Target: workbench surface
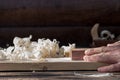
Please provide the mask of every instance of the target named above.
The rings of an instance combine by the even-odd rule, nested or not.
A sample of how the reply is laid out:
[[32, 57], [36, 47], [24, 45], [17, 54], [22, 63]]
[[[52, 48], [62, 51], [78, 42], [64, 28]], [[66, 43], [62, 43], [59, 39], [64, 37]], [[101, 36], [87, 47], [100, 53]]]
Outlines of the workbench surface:
[[0, 80], [120, 80], [120, 74], [118, 73], [99, 73], [96, 71], [58, 71], [42, 72], [38, 72], [32, 71], [34, 72], [0, 72]]

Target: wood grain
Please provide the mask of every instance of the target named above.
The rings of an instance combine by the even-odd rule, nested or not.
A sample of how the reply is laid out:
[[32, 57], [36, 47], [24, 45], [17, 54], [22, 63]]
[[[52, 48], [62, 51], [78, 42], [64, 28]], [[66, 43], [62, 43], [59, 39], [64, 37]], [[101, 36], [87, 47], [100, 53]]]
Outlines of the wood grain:
[[94, 62], [90, 62], [78, 61], [61, 61], [57, 60], [59, 61], [52, 61], [46, 62], [42, 61], [44, 62], [36, 61], [13, 61], [15, 62], [11, 61], [1, 61], [0, 64], [0, 71], [26, 71], [26, 70], [30, 71], [34, 70], [33, 71], [35, 70], [42, 71], [49, 71], [50, 69], [50, 71], [54, 70], [52, 71], [57, 70], [66, 70], [64, 71], [71, 70], [96, 70], [98, 67], [106, 65], [106, 64]]
[[[114, 74], [114, 76], [106, 76], [95, 78], [97, 77], [87, 77], [87, 73], [89, 75], [96, 74], [94, 75], [101, 74], [106, 74], [104, 73], [100, 73], [96, 71], [62, 71], [58, 72], [54, 71], [56, 72], [33, 72], [35, 73], [31, 72], [0, 72], [0, 80], [120, 80], [120, 74]], [[85, 74], [86, 76], [86, 77], [84, 76]], [[79, 75], [76, 75], [77, 74]]]

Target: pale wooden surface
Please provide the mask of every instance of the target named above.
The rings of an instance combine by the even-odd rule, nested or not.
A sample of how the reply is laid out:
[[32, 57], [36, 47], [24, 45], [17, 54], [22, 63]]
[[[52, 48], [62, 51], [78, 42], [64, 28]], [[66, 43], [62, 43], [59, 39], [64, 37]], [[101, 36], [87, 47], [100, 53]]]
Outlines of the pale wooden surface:
[[43, 62], [38, 61], [34, 60], [36, 61], [5, 61], [7, 60], [3, 61], [0, 61], [0, 71], [24, 71], [26, 70], [31, 71], [33, 70], [38, 71], [42, 71], [57, 70], [97, 70], [97, 68], [101, 66], [106, 65], [106, 64], [94, 62], [90, 62], [78, 61], [71, 61], [71, 59], [69, 58], [48, 58], [50, 59], [46, 59], [46, 61], [41, 61]]
[[[99, 73], [96, 71], [73, 71], [65, 72], [61, 71], [59, 72], [0, 72], [0, 80], [120, 80], [120, 76], [119, 73], [112, 75], [114, 76], [110, 76], [96, 77], [88, 77], [78, 76], [74, 73], [85, 74], [92, 74], [90, 75], [94, 74], [92, 75], [97, 74]], [[103, 74], [105, 73], [101, 73], [99, 74]]]
[[[49, 62], [45, 62], [27, 61], [28, 62], [24, 61], [1, 61], [0, 64], [0, 80], [120, 80], [120, 73], [114, 73], [111, 77], [111, 75], [99, 77], [95, 77], [93, 76], [91, 77], [86, 75], [91, 75], [102, 74], [102, 75], [105, 73], [100, 73], [96, 71], [92, 70], [93, 71], [86, 71], [89, 70], [94, 69], [99, 66], [104, 64], [98, 63], [91, 63], [87, 62], [89, 63], [82, 61], [69, 61], [69, 59], [66, 60], [67, 59], [62, 59], [63, 60], [65, 61], [62, 61], [61, 63], [61, 59], [55, 60], [56, 59], [49, 59], [48, 58]], [[81, 69], [86, 69], [84, 70]], [[19, 71], [16, 71], [17, 70]]]

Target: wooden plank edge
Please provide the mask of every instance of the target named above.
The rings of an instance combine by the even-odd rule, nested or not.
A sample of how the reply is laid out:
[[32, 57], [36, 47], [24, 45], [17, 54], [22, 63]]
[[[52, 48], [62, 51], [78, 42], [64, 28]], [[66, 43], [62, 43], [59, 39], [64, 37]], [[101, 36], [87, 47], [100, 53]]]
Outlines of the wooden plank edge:
[[93, 62], [42, 62], [40, 63], [0, 63], [0, 71], [23, 71], [27, 70], [30, 71], [28, 70], [32, 71], [31, 70], [35, 71], [33, 70], [38, 71], [44, 71], [59, 70], [57, 71], [62, 70], [66, 70], [64, 71], [71, 70], [97, 70], [98, 67], [104, 66], [108, 65], [108, 64]]

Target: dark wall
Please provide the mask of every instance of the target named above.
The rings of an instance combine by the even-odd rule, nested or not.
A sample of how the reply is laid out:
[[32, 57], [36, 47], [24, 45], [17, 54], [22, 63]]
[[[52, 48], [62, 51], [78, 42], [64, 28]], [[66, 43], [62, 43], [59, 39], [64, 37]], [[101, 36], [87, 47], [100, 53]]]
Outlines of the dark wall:
[[31, 35], [29, 34], [33, 35], [33, 40], [37, 40], [39, 38], [48, 38], [52, 39], [55, 38], [61, 42], [61, 44], [74, 43], [78, 44], [77, 45], [77, 46], [88, 47], [92, 42], [90, 31], [92, 27], [95, 23], [100, 23], [102, 28], [102, 26], [106, 26], [101, 29], [110, 29], [114, 34], [114, 32], [118, 34], [116, 35], [119, 35], [120, 17], [120, 0], [0, 0], [0, 46], [5, 46], [8, 42], [8, 44], [12, 44], [12, 41], [15, 36], [25, 37]]
[[0, 25], [3, 26], [17, 26], [22, 25], [26, 26], [37, 25], [92, 25], [96, 23], [100, 23], [104, 25], [119, 25], [120, 21], [120, 0], [0, 0]]

